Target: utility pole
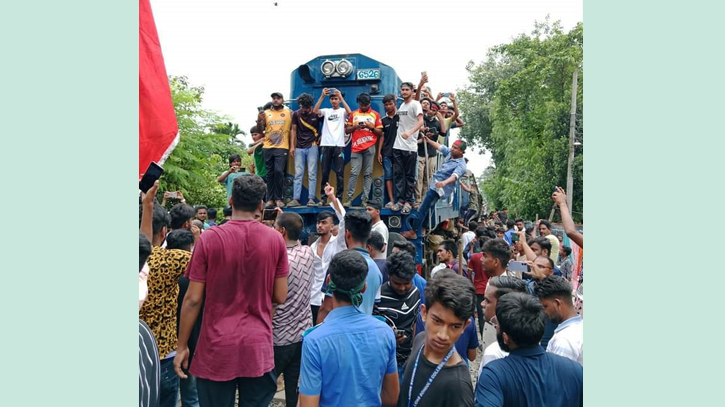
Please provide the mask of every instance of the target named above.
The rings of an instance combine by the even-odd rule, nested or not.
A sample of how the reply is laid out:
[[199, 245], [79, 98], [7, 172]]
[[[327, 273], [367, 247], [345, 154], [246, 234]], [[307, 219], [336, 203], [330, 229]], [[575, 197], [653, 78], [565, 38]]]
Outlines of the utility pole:
[[569, 146], [569, 151], [567, 171], [567, 182], [566, 193], [568, 201], [567, 204], [571, 215], [573, 209], [572, 205], [573, 199], [573, 177], [572, 170], [575, 148], [574, 144], [576, 131], [576, 112], [577, 90], [578, 66], [573, 73], [572, 85], [571, 102], [570, 123]]

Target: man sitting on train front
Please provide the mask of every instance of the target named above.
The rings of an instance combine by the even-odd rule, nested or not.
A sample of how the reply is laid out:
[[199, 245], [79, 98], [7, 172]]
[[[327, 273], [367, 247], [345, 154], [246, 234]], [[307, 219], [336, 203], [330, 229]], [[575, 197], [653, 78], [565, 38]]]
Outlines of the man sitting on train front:
[[455, 184], [458, 179], [464, 175], [466, 168], [466, 164], [463, 157], [466, 147], [465, 141], [458, 140], [449, 148], [425, 137], [426, 142], [432, 145], [445, 156], [445, 160], [438, 171], [434, 175], [430, 182], [427, 192], [419, 209], [413, 211], [406, 221], [410, 223], [412, 218], [412, 230], [408, 230], [401, 233], [401, 235], [409, 239], [417, 239], [417, 233], [421, 228], [423, 222], [428, 215], [429, 209], [434, 206], [437, 201], [442, 198], [447, 200], [455, 190]]

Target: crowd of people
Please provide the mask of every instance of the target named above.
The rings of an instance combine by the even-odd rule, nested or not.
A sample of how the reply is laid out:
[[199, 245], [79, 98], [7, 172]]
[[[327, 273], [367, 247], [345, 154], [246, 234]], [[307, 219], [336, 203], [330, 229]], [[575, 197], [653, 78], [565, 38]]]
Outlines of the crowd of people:
[[[164, 192], [162, 203], [157, 203], [158, 182], [140, 197], [139, 278], [139, 406], [268, 406], [279, 387], [284, 387], [286, 406], [503, 406], [534, 405], [581, 406], [583, 402], [583, 321], [573, 302], [571, 248], [564, 245], [547, 220], [508, 219], [507, 210], [485, 214], [474, 176], [465, 167], [466, 142], [458, 141], [449, 148], [437, 140], [459, 124], [455, 95], [449, 94], [453, 109], [432, 98], [425, 73], [417, 87], [405, 81], [400, 88], [403, 104], [396, 108], [394, 95], [385, 95], [385, 117], [370, 109], [370, 95], [357, 95], [358, 110], [352, 111], [338, 90], [326, 89], [313, 107], [311, 95], [298, 96], [299, 111], [289, 112], [280, 93], [273, 92], [271, 106], [261, 110], [248, 154], [255, 156], [255, 169], [243, 171], [240, 156], [229, 157], [230, 168], [217, 179], [225, 185], [230, 205], [217, 220], [217, 210], [203, 206], [190, 207], [179, 192]], [[391, 241], [387, 226], [379, 216], [383, 207], [409, 215], [404, 237], [415, 240], [431, 207], [454, 193], [457, 182], [466, 193], [456, 224], [461, 235], [440, 241], [434, 251], [440, 263], [422, 276], [411, 241]], [[309, 181], [307, 206], [328, 206], [317, 214], [316, 240], [302, 243], [303, 217], [284, 208], [300, 206], [305, 167]], [[583, 238], [569, 215], [564, 191], [558, 188], [551, 198], [559, 206], [567, 238], [583, 248]], [[374, 160], [383, 166], [388, 203], [368, 199]], [[281, 197], [288, 154], [295, 159], [294, 199], [286, 206]], [[351, 173], [348, 188], [343, 187], [344, 147], [352, 142]], [[363, 180], [363, 209], [353, 209], [351, 203], [361, 171]], [[485, 323], [495, 328], [497, 340], [482, 350]], [[475, 387], [468, 366], [480, 352], [483, 356]], [[318, 162], [322, 163], [320, 199], [315, 196]], [[330, 169], [337, 174], [336, 188], [329, 184]], [[274, 207], [274, 220], [265, 220], [263, 214]], [[319, 108], [327, 96], [333, 108]], [[168, 199], [179, 200], [168, 211], [165, 207]]]

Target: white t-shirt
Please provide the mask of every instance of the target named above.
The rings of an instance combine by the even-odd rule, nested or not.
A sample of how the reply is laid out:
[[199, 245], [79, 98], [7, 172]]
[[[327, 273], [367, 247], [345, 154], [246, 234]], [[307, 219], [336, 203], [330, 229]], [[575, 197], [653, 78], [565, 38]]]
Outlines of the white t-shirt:
[[495, 341], [485, 349], [479, 369], [478, 374], [479, 380], [483, 368], [485, 365], [495, 360], [500, 359], [506, 357], [509, 353], [502, 350], [499, 345], [498, 341]]
[[342, 107], [337, 109], [327, 108], [320, 109], [320, 117], [323, 117], [323, 125], [320, 146], [328, 146], [345, 147], [345, 133], [346, 111]]
[[470, 231], [466, 232], [462, 235], [463, 247], [464, 248], [466, 248], [475, 237], [475, 232], [468, 230]]
[[[370, 231], [377, 231], [383, 236], [385, 244], [387, 245], [388, 241], [389, 233], [388, 229], [384, 222], [380, 220], [372, 226], [372, 230]], [[386, 259], [387, 257], [387, 246], [383, 252], [382, 254], [381, 252], [380, 258], [382, 259]]]
[[393, 147], [395, 149], [406, 151], [418, 151], [417, 134], [412, 135], [406, 139], [403, 139], [402, 135], [406, 132], [410, 133], [410, 130], [416, 126], [418, 122], [418, 116], [423, 114], [422, 105], [417, 101], [413, 100], [409, 103], [403, 103], [400, 107], [397, 112], [399, 116], [399, 121], [396, 138]]
[[577, 316], [561, 323], [556, 329], [554, 335], [547, 345], [546, 351], [552, 353], [565, 357], [583, 365], [583, 320], [581, 316]]

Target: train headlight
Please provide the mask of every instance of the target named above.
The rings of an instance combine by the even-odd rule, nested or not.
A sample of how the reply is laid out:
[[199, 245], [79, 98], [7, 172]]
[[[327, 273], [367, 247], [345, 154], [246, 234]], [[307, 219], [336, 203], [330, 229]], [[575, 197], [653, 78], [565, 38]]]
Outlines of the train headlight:
[[346, 59], [342, 59], [342, 60], [338, 62], [336, 69], [338, 74], [344, 77], [348, 75], [352, 72], [352, 64], [348, 61]]
[[328, 77], [334, 74], [335, 70], [335, 65], [332, 61], [328, 60], [325, 60], [321, 66], [321, 70], [323, 74], [327, 77]]

